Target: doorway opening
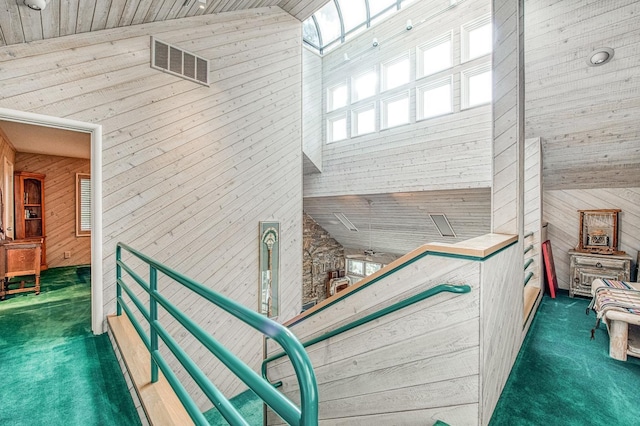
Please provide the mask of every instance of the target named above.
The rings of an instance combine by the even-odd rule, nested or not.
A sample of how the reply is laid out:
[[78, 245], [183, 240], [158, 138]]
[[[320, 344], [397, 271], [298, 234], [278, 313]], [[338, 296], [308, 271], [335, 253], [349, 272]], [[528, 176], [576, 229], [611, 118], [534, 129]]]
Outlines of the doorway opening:
[[[18, 124], [36, 126], [43, 128], [55, 129], [81, 133], [90, 136], [90, 145], [89, 149], [91, 181], [91, 234], [90, 238], [91, 290], [91, 329], [94, 334], [102, 334], [104, 330], [103, 286], [102, 277], [103, 272], [102, 255], [102, 129], [100, 125], [62, 118], [2, 108], [0, 108], [0, 121]], [[3, 194], [10, 185], [8, 181], [8, 173], [5, 169], [2, 184]], [[12, 224], [11, 212], [4, 210], [2, 219], [4, 223]], [[59, 144], [55, 144], [59, 150], [57, 155], [65, 156], [64, 148]], [[11, 161], [0, 159], [4, 165], [10, 166]], [[52, 149], [53, 145], [47, 148]], [[8, 195], [4, 195], [5, 200]]]

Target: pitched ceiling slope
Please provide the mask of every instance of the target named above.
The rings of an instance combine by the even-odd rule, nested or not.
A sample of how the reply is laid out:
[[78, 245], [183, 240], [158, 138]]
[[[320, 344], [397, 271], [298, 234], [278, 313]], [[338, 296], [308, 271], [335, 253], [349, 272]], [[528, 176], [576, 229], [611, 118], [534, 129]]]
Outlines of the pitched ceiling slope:
[[[377, 252], [399, 255], [403, 255], [424, 244], [432, 242], [442, 242], [453, 243], [475, 237], [490, 232], [491, 212], [491, 193], [489, 188], [470, 189], [339, 196], [304, 198], [303, 209], [309, 215], [350, 253], [354, 250], [362, 252], [370, 248]], [[441, 236], [430, 218], [429, 214], [446, 214], [457, 238]], [[357, 232], [348, 230], [333, 213], [342, 213], [358, 228]], [[371, 227], [371, 237], [369, 233], [369, 223]]]
[[278, 6], [302, 22], [324, 5], [328, 0], [207, 0], [205, 8], [200, 10], [198, 0], [152, 0], [142, 1], [120, 0], [105, 1], [89, 0], [78, 1], [50, 0], [46, 8], [40, 12], [29, 9], [21, 0], [0, 0], [0, 46], [17, 44], [81, 33], [153, 22], [170, 20], [202, 15], [257, 8]]

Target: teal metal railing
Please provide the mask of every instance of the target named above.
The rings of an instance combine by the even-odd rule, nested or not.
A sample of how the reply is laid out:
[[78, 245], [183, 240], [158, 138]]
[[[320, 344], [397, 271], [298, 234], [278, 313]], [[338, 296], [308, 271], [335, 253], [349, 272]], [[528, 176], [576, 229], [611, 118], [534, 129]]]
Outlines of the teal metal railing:
[[[160, 338], [227, 421], [233, 425], [247, 425], [247, 423], [225, 397], [163, 327], [158, 316], [158, 304], [174, 318], [252, 390], [259, 397], [290, 425], [304, 425], [314, 426], [318, 424], [318, 389], [312, 366], [304, 348], [294, 335], [285, 327], [247, 308], [232, 301], [187, 277], [169, 268], [123, 243], [118, 243], [116, 248], [117, 316], [125, 312], [151, 354], [151, 382], [157, 382], [159, 368], [162, 372], [196, 425], [205, 425], [209, 424], [158, 349], [158, 338]], [[158, 289], [158, 273], [161, 273], [280, 344], [291, 360], [300, 386], [300, 408], [294, 404], [222, 345], [212, 336], [171, 303]], [[122, 260], [122, 249], [149, 265], [149, 283]], [[150, 296], [148, 309], [124, 281], [123, 270]], [[121, 295], [123, 290], [149, 325], [149, 336]]]
[[[323, 341], [389, 314], [409, 306], [423, 300], [443, 292], [458, 293], [458, 294], [469, 293], [472, 288], [468, 285], [439, 284], [420, 293], [356, 320], [303, 343], [303, 347], [307, 347]], [[262, 374], [264, 379], [268, 381], [267, 364], [271, 362], [287, 355], [287, 352], [280, 352], [265, 359], [262, 364]], [[277, 388], [282, 383], [278, 382], [274, 384]]]

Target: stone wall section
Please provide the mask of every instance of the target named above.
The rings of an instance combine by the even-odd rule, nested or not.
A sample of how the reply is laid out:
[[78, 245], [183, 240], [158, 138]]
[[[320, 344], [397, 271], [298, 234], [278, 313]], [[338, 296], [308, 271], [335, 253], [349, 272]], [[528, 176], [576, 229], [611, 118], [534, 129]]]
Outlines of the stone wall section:
[[315, 222], [315, 220], [309, 215], [303, 212], [303, 286], [302, 301], [303, 305], [315, 301], [318, 303], [326, 298], [326, 284], [329, 271], [344, 270], [345, 265], [344, 250], [343, 246], [331, 236], [328, 232]]

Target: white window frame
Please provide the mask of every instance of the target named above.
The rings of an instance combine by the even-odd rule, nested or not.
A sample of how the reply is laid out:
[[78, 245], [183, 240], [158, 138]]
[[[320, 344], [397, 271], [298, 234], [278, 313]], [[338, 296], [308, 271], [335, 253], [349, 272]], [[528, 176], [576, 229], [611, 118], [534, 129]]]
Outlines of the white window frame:
[[[394, 128], [409, 124], [411, 123], [411, 99], [409, 90], [405, 90], [401, 92], [389, 97], [380, 100], [380, 130], [382, 130]], [[407, 114], [407, 122], [391, 126], [388, 125], [387, 108], [387, 104], [394, 102], [405, 97], [407, 100], [407, 105], [408, 109]]]
[[[478, 104], [470, 105], [470, 97], [469, 78], [487, 72], [492, 72], [491, 62], [487, 62], [478, 66], [464, 70], [462, 71], [460, 76], [461, 84], [461, 110], [463, 110], [489, 104], [492, 102], [493, 96], [490, 101]], [[493, 93], [493, 86], [492, 91]]]
[[[351, 137], [355, 137], [379, 132], [378, 131], [377, 114], [376, 103], [372, 102], [351, 111]], [[358, 114], [369, 110], [373, 110], [374, 114], [374, 129], [370, 132], [362, 133], [358, 133]]]
[[[378, 271], [386, 266], [384, 263], [362, 259], [358, 259], [346, 258], [346, 275], [350, 280], [352, 285], [359, 281], [367, 277], [366, 270], [366, 264], [375, 264], [380, 266]], [[349, 268], [351, 262], [358, 262], [362, 264], [362, 269], [363, 273], [359, 274], [352, 272]]]
[[[493, 45], [492, 45], [490, 51], [477, 56], [470, 57], [469, 48], [469, 40], [470, 32], [487, 24], [492, 25], [492, 19], [491, 14], [486, 14], [474, 20], [464, 24], [461, 27], [460, 36], [461, 34], [461, 63], [464, 63], [474, 59], [489, 55], [493, 52]], [[492, 35], [492, 42], [493, 44], [493, 33]]]
[[[423, 44], [416, 47], [416, 60], [417, 64], [416, 75], [416, 80], [444, 71], [453, 67], [453, 31], [451, 30]], [[447, 40], [450, 44], [449, 55], [449, 65], [435, 71], [426, 74], [424, 70], [424, 53], [431, 49], [447, 42]]]
[[[342, 112], [344, 113], [337, 114], [327, 117], [326, 121], [327, 143], [332, 143], [342, 141], [349, 139], [349, 126], [347, 114], [346, 112]], [[344, 119], [345, 121], [345, 138], [333, 140], [333, 126], [335, 122]]]
[[[379, 77], [376, 67], [374, 67], [367, 70], [358, 73], [351, 78], [351, 105], [361, 101], [368, 100], [378, 95], [378, 91], [379, 83], [378, 85]], [[357, 97], [356, 88], [356, 80], [361, 77], [370, 73], [375, 74], [376, 81], [374, 82], [373, 93], [372, 95], [366, 97], [360, 98]]]
[[[327, 112], [333, 112], [340, 109], [350, 106], [350, 96], [349, 85], [347, 80], [346, 80], [339, 83], [337, 83], [327, 88], [326, 93], [326, 100]], [[333, 93], [337, 88], [345, 86], [346, 90], [346, 100], [345, 104], [338, 107], [333, 106]]]
[[[454, 113], [453, 91], [453, 75], [449, 75], [449, 76], [439, 79], [431, 81], [428, 83], [416, 88], [416, 121], [420, 121]], [[449, 84], [450, 90], [450, 111], [444, 112], [426, 117], [424, 115], [424, 93], [433, 89], [441, 87]]]
[[[409, 52], [407, 52], [392, 59], [381, 63], [380, 66], [380, 94], [391, 90], [398, 89], [412, 82], [411, 73], [411, 56]], [[387, 70], [389, 67], [394, 65], [405, 60], [408, 61], [408, 78], [406, 82], [397, 86], [392, 87], [388, 87], [387, 80]]]
[[[76, 173], [76, 237], [80, 237], [91, 236], [91, 176], [87, 173]], [[81, 181], [88, 181], [89, 187], [89, 192], [82, 191]], [[85, 223], [88, 215], [89, 224], [88, 228], [82, 224]]]

